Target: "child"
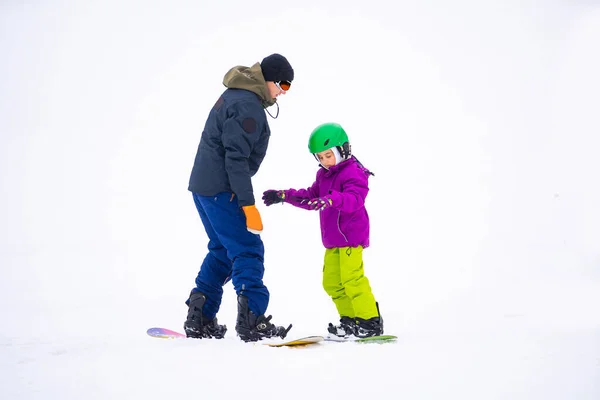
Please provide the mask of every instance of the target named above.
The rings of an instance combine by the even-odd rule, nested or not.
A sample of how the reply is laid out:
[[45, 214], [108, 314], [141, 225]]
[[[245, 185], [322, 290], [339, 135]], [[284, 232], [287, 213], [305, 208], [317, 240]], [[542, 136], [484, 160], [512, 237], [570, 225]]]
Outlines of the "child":
[[368, 179], [371, 174], [351, 153], [351, 149], [347, 134], [338, 123], [326, 123], [317, 127], [310, 136], [308, 146], [310, 151], [320, 163], [315, 182], [308, 189], [268, 190], [263, 193], [263, 199], [266, 206], [286, 202], [300, 208], [319, 211], [322, 240], [325, 249], [323, 276], [323, 287], [335, 304], [340, 317], [340, 325], [329, 324], [328, 331], [335, 336], [346, 336], [369, 337], [383, 334], [383, 322], [368, 280], [363, 271], [362, 251], [369, 245], [369, 217], [364, 203], [368, 192]]

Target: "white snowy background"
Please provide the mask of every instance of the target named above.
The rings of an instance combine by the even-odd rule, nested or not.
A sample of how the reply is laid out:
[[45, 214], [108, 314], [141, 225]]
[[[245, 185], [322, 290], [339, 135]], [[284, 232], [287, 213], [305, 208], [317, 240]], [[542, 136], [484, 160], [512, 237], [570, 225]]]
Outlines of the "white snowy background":
[[[37, 1], [4, 0], [0, 4], [0, 399], [157, 399], [172, 398], [303, 399], [348, 398], [415, 399], [600, 399], [600, 8], [599, 1], [533, 0], [225, 2], [189, 1]], [[382, 345], [324, 344], [302, 349], [275, 348], [239, 342], [234, 333], [236, 306], [232, 284], [227, 285], [219, 320], [230, 328], [224, 341], [158, 340], [144, 334], [152, 325], [181, 330], [187, 309], [184, 303], [206, 251], [207, 240], [186, 184], [207, 113], [223, 89], [221, 78], [231, 66], [253, 64], [274, 51], [286, 55], [297, 73], [291, 91], [280, 100], [280, 118], [271, 121], [272, 137], [267, 157], [253, 181], [257, 200], [267, 188], [306, 187], [312, 183], [317, 166], [306, 146], [311, 129], [325, 121], [337, 121], [348, 130], [356, 156], [375, 173], [367, 203], [372, 225], [372, 245], [365, 253], [365, 266], [389, 333], [399, 335], [398, 343]], [[266, 265], [265, 282], [271, 291], [270, 313], [277, 324], [294, 323], [290, 337], [324, 333], [328, 322], [337, 320], [335, 309], [321, 287], [322, 256], [317, 214], [285, 206], [259, 207], [265, 227]]]

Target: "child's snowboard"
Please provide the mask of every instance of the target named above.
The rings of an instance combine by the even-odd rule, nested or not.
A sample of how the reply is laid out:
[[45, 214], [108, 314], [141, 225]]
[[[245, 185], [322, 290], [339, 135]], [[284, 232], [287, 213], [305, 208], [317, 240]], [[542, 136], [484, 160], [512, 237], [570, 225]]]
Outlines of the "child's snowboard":
[[329, 335], [324, 338], [325, 341], [338, 342], [345, 342], [368, 343], [384, 343], [395, 342], [398, 336], [390, 335], [382, 335], [362, 338], [352, 337], [340, 337], [332, 335]]

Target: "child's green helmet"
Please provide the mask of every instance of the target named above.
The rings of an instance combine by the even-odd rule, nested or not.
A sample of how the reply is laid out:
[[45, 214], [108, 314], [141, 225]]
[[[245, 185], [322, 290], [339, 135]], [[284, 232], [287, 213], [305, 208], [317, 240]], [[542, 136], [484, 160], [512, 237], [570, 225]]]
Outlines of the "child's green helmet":
[[324, 151], [333, 147], [336, 147], [344, 160], [348, 159], [351, 155], [349, 139], [342, 126], [336, 123], [324, 123], [314, 129], [309, 138], [308, 146], [310, 153], [315, 154]]

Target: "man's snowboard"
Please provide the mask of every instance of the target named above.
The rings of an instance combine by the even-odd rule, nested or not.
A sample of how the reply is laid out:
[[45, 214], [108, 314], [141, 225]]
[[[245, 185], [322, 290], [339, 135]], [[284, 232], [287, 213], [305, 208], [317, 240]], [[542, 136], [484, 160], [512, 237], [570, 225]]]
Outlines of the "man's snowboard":
[[324, 336], [309, 336], [302, 338], [288, 341], [280, 343], [263, 343], [266, 345], [272, 347], [288, 347], [305, 346], [318, 343], [324, 340]]
[[[325, 337], [319, 336], [311, 336], [278, 343], [260, 343], [272, 347], [284, 347], [305, 346], [317, 343], [323, 341]], [[158, 338], [169, 339], [173, 339], [186, 338], [185, 334], [174, 331], [164, 328], [155, 327], [147, 330], [147, 334], [152, 337]]]
[[184, 334], [167, 329], [163, 328], [155, 327], [147, 330], [147, 334], [152, 337], [170, 339], [182, 338], [186, 338], [186, 335]]
[[354, 337], [341, 337], [329, 335], [324, 338], [325, 341], [338, 342], [345, 342], [368, 343], [382, 343], [395, 342], [398, 336], [390, 335], [384, 335], [368, 337], [362, 338]]

